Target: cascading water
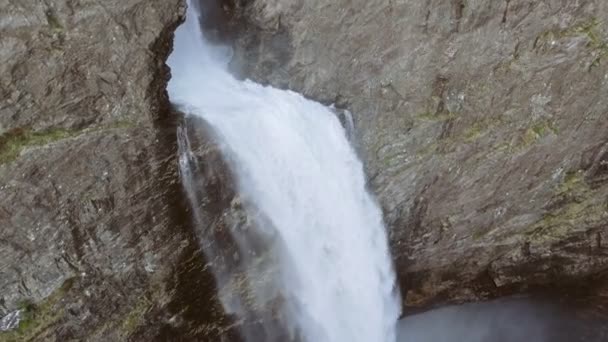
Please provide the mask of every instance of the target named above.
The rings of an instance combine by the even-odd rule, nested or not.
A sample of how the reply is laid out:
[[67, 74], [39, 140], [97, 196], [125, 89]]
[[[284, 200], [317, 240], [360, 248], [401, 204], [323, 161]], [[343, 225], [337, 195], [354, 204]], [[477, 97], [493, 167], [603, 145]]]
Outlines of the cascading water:
[[[173, 74], [168, 88], [171, 101], [177, 105], [188, 115], [202, 118], [212, 129], [237, 180], [239, 193], [249, 205], [248, 211], [264, 218], [255, 232], [232, 233], [238, 247], [239, 272], [244, 274], [251, 290], [240, 296], [219, 293], [227, 312], [245, 316], [246, 306], [265, 307], [270, 303], [279, 308], [280, 320], [291, 339], [312, 342], [379, 342], [395, 340], [395, 327], [400, 311], [400, 302], [381, 213], [373, 198], [366, 191], [362, 164], [357, 158], [337, 118], [330, 109], [295, 93], [262, 86], [253, 82], [236, 80], [228, 73], [229, 49], [211, 45], [202, 35], [195, 7], [189, 6], [186, 22], [176, 31], [174, 51], [168, 60]], [[191, 168], [196, 167], [188, 141], [188, 133], [182, 128], [179, 133], [181, 175], [183, 184], [192, 202], [198, 201]], [[220, 292], [231, 277], [229, 267], [216, 264], [212, 267], [218, 280]], [[202, 241], [203, 249], [210, 259], [215, 260], [219, 252], [212, 246], [214, 241]], [[202, 240], [210, 240], [210, 234], [200, 234]]]

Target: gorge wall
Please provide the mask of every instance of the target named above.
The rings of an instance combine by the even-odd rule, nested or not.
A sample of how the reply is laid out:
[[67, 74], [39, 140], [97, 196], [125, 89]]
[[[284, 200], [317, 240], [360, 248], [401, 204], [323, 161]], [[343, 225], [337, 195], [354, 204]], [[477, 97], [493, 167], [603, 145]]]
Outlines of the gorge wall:
[[118, 0], [114, 1], [70, 0], [0, 0], [0, 318], [20, 314], [21, 322], [16, 329], [0, 333], [0, 341], [79, 340], [102, 341], [188, 339], [201, 340], [218, 334], [222, 320], [221, 306], [214, 298], [214, 280], [204, 269], [205, 262], [190, 228], [188, 206], [179, 184], [175, 133], [180, 115], [171, 113], [165, 89], [169, 74], [165, 61], [171, 50], [173, 33], [185, 13], [184, 2], [177, 0]]
[[[309, 97], [354, 113], [357, 150], [365, 163], [371, 190], [377, 195], [385, 215], [405, 302], [407, 306], [424, 307], [437, 303], [481, 299], [541, 288], [563, 289], [572, 294], [605, 298], [608, 221], [608, 98], [608, 3], [602, 0], [503, 0], [383, 0], [234, 0], [217, 6], [220, 27], [216, 39], [233, 39], [235, 48], [234, 71], [242, 76], [301, 92]], [[213, 341], [231, 334], [231, 320], [222, 314], [212, 280], [191, 228], [189, 209], [179, 183], [175, 135], [180, 114], [171, 112], [165, 91], [168, 71], [164, 63], [170, 51], [173, 31], [183, 18], [184, 4], [179, 0], [0, 0], [0, 317], [20, 311], [23, 323], [18, 329], [0, 333], [0, 341], [89, 339], [95, 341], [172, 339]], [[202, 131], [195, 143], [206, 192], [211, 196], [204, 209], [214, 230], [241, 219], [230, 177], [217, 150]]]
[[303, 92], [306, 96], [350, 110], [354, 115], [359, 152], [366, 164], [370, 186], [381, 202], [390, 231], [390, 238], [407, 306], [424, 306], [435, 302], [468, 300], [542, 288], [577, 290], [601, 295], [598, 289], [589, 289], [603, 280], [608, 262], [605, 240], [608, 229], [608, 103], [604, 95], [608, 89], [608, 3], [600, 0], [574, 1], [388, 0], [295, 1], [258, 0], [235, 2], [234, 7], [235, 70], [245, 77]]

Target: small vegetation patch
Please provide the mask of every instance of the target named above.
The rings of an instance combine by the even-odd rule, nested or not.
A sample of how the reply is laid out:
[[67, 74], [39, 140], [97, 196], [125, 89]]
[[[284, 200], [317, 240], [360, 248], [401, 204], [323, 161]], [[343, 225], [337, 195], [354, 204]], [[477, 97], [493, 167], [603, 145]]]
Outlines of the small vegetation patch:
[[76, 132], [64, 129], [53, 129], [37, 132], [32, 131], [28, 129], [17, 128], [7, 132], [0, 136], [0, 164], [8, 163], [16, 159], [24, 148], [36, 146], [41, 146], [63, 139], [76, 135]]
[[558, 210], [547, 214], [538, 222], [534, 225], [528, 235], [536, 239], [558, 238], [566, 236], [571, 233], [575, 232], [574, 228], [581, 226], [592, 226], [595, 224], [599, 224], [608, 218], [608, 204], [591, 199], [580, 202], [569, 202]]
[[542, 239], [554, 237], [561, 237], [573, 232], [579, 227], [590, 227], [598, 225], [608, 220], [608, 204], [602, 195], [595, 190], [591, 189], [584, 179], [583, 173], [579, 171], [566, 174], [563, 180], [557, 188], [555, 193], [554, 200], [555, 203], [543, 217], [531, 227], [528, 236], [537, 239]]
[[480, 240], [490, 231], [486, 229], [488, 228], [483, 227], [485, 228], [481, 228], [473, 232], [472, 237], [473, 240], [476, 241]]
[[128, 312], [125, 318], [122, 326], [122, 330], [126, 336], [132, 334], [144, 321], [145, 314], [149, 311], [152, 306], [152, 302], [145, 296], [142, 296], [137, 302], [130, 312]]
[[592, 18], [588, 20], [563, 31], [559, 34], [563, 37], [572, 36], [578, 36], [582, 35], [586, 36], [589, 42], [590, 47], [600, 49], [604, 49], [608, 48], [606, 42], [602, 39], [601, 34], [599, 31], [600, 23], [597, 18]]
[[598, 52], [594, 60], [590, 63], [589, 70], [600, 65], [603, 59], [608, 58], [608, 43], [602, 36], [600, 30], [600, 22], [595, 18], [574, 27], [564, 32], [564, 35], [569, 36], [585, 35], [587, 39], [589, 47]]
[[505, 123], [502, 118], [498, 117], [488, 117], [476, 121], [463, 132], [462, 135], [465, 142], [472, 142], [483, 136], [492, 130], [504, 124]]
[[48, 24], [52, 31], [57, 32], [63, 32], [64, 28], [60, 21], [58, 16], [54, 9], [50, 8], [48, 9], [47, 9], [45, 13], [47, 21]]
[[513, 153], [521, 151], [529, 147], [545, 137], [558, 134], [558, 130], [552, 122], [548, 120], [540, 120], [532, 123], [530, 126], [526, 128], [518, 139], [514, 141], [504, 142], [500, 143], [493, 148], [495, 151], [509, 153]]
[[602, 36], [601, 27], [601, 23], [597, 18], [593, 17], [589, 19], [571, 27], [561, 30], [551, 30], [541, 33], [537, 38], [534, 44], [535, 48], [542, 50], [546, 50], [550, 47], [554, 45], [555, 41], [566, 38], [577, 37], [585, 37], [587, 41], [587, 45], [594, 53], [593, 59], [589, 65], [589, 70], [600, 65], [601, 62], [608, 57], [608, 41]]
[[522, 138], [521, 144], [517, 147], [526, 147], [531, 145], [538, 140], [550, 134], [557, 134], [557, 130], [550, 121], [542, 120], [535, 123], [530, 127], [526, 130]]
[[433, 122], [441, 122], [446, 121], [457, 118], [456, 114], [450, 113], [438, 114], [434, 114], [430, 112], [427, 112], [416, 115], [415, 118], [422, 121]]
[[69, 278], [62, 285], [44, 300], [38, 303], [27, 300], [22, 302], [19, 309], [22, 311], [21, 320], [17, 329], [13, 331], [4, 332], [0, 332], [0, 342], [33, 341], [46, 330], [55, 324], [63, 317], [64, 313], [63, 309], [58, 308], [58, 304], [61, 300], [73, 286], [74, 278]]
[[439, 148], [439, 144], [437, 142], [434, 142], [424, 145], [416, 151], [416, 156], [419, 158], [425, 158], [430, 155], [435, 153], [438, 149]]
[[136, 123], [129, 121], [118, 121], [107, 125], [78, 130], [73, 130], [61, 128], [55, 128], [42, 131], [35, 131], [25, 128], [14, 128], [0, 135], [0, 165], [12, 162], [17, 159], [23, 150], [27, 148], [42, 146], [61, 140], [78, 136], [85, 133], [91, 133], [105, 130], [120, 129], [126, 129], [134, 127]]
[[563, 181], [558, 187], [557, 194], [562, 196], [577, 197], [583, 196], [586, 193], [591, 190], [587, 183], [585, 182], [583, 174], [581, 171], [567, 172]]

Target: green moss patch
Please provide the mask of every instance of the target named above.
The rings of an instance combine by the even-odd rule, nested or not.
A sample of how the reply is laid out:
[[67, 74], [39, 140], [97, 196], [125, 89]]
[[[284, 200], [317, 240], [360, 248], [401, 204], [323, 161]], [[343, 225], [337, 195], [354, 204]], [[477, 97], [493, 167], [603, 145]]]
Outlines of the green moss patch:
[[0, 136], [0, 164], [8, 163], [16, 159], [24, 148], [36, 146], [41, 146], [76, 135], [76, 132], [63, 129], [52, 129], [44, 131], [34, 132], [30, 130], [18, 128], [9, 131]]
[[142, 296], [133, 307], [126, 315], [122, 324], [121, 329], [125, 336], [132, 334], [137, 328], [139, 326], [143, 324], [145, 315], [152, 307], [152, 303], [146, 296]]
[[601, 28], [601, 23], [597, 18], [592, 17], [571, 27], [561, 30], [552, 30], [541, 33], [536, 40], [535, 46], [544, 49], [543, 47], [550, 46], [552, 41], [571, 37], [585, 37], [588, 43], [588, 47], [596, 53], [593, 60], [589, 66], [589, 70], [597, 66], [599, 66], [604, 59], [608, 58], [608, 41], [602, 37]]
[[[498, 127], [505, 124], [505, 121], [500, 117], [488, 117], [477, 120], [467, 127], [462, 130], [456, 131], [450, 136], [438, 139], [434, 142], [421, 146], [415, 153], [418, 158], [425, 158], [432, 154], [446, 154], [452, 151], [455, 146], [468, 143], [472, 143], [476, 141]], [[450, 116], [450, 118], [455, 118], [455, 116]]]
[[457, 118], [456, 114], [451, 113], [439, 114], [434, 114], [430, 112], [424, 112], [426, 113], [421, 113], [417, 115], [415, 115], [415, 119], [423, 121], [432, 122], [442, 122]]
[[559, 186], [557, 192], [558, 195], [573, 197], [583, 196], [591, 190], [587, 183], [585, 182], [583, 173], [580, 170], [575, 172], [568, 172], [565, 176], [562, 182]]
[[533, 225], [527, 234], [531, 238], [536, 239], [557, 238], [566, 236], [573, 231], [581, 227], [592, 227], [600, 224], [608, 219], [608, 204], [605, 200], [604, 196], [596, 190], [591, 189], [585, 181], [582, 172], [571, 172], [566, 174], [563, 180], [557, 188], [555, 193], [554, 200], [557, 204], [537, 222]]
[[473, 240], [476, 241], [480, 240], [490, 231], [485, 228], [481, 228], [473, 232], [472, 237]]
[[527, 149], [545, 137], [558, 134], [558, 130], [552, 122], [548, 120], [541, 120], [534, 122], [523, 131], [516, 141], [498, 143], [493, 149], [494, 151], [508, 153], [515, 153]]
[[543, 218], [534, 225], [527, 235], [536, 240], [556, 238], [564, 237], [580, 226], [593, 226], [602, 222], [608, 219], [608, 204], [592, 200], [588, 200], [581, 202], [571, 202], [565, 205], [557, 211], [551, 212], [543, 216]]
[[535, 123], [525, 131], [520, 143], [517, 147], [522, 148], [528, 147], [537, 141], [546, 136], [550, 134], [557, 134], [557, 130], [552, 123], [546, 120], [542, 120]]
[[78, 136], [85, 133], [91, 133], [104, 130], [119, 129], [127, 129], [135, 126], [135, 123], [130, 121], [118, 121], [107, 125], [78, 130], [74, 130], [59, 128], [55, 128], [42, 131], [32, 131], [31, 129], [17, 128], [8, 131], [0, 136], [0, 165], [11, 162], [17, 159], [23, 150], [27, 148], [47, 145], [54, 142], [69, 138]]
[[599, 31], [600, 27], [600, 23], [597, 18], [593, 17], [586, 21], [572, 27], [564, 30], [559, 33], [561, 37], [575, 36], [579, 36], [583, 35], [587, 37], [588, 40], [591, 47], [594, 48], [604, 49], [608, 48], [606, 42], [602, 40], [601, 34]]
[[22, 313], [21, 320], [17, 329], [13, 331], [5, 332], [0, 332], [0, 342], [34, 341], [38, 336], [61, 320], [64, 314], [64, 310], [57, 305], [72, 287], [75, 279], [71, 278], [65, 281], [61, 286], [45, 299], [39, 303], [35, 303], [30, 301], [24, 301], [20, 306]]
[[476, 121], [470, 126], [461, 134], [465, 142], [473, 142], [493, 129], [502, 125], [505, 123], [502, 118], [498, 117], [489, 117]]
[[434, 142], [423, 146], [416, 151], [416, 156], [419, 158], [425, 158], [430, 155], [434, 153], [438, 150], [439, 146], [438, 142]]
[[46, 19], [48, 24], [52, 31], [59, 32], [63, 32], [64, 28], [60, 21], [60, 20], [57, 14], [54, 9], [50, 8], [45, 12]]

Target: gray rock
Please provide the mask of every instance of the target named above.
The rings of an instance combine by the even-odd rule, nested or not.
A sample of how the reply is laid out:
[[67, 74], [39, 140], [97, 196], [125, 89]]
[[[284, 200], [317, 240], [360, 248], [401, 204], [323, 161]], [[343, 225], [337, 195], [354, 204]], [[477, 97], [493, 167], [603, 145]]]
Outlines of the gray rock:
[[22, 311], [21, 310], [18, 310], [11, 312], [6, 315], [0, 319], [0, 332], [3, 332], [12, 330], [16, 329], [19, 325], [21, 318]]
[[200, 253], [178, 179], [175, 136], [179, 114], [171, 112], [165, 90], [169, 74], [165, 61], [171, 49], [172, 34], [184, 14], [184, 3], [180, 0], [43, 1], [31, 0], [16, 1], [0, 0], [0, 197], [0, 317], [22, 309], [22, 324], [14, 331], [0, 332], [0, 341], [54, 341], [75, 340], [108, 341], [167, 339], [202, 340], [218, 332], [205, 332], [202, 326], [221, 323], [222, 313], [212, 295], [215, 291], [213, 279], [204, 269], [206, 262]]
[[608, 266], [608, 251], [604, 242], [608, 232], [608, 184], [607, 180], [608, 104], [608, 4], [603, 0], [533, 2], [522, 0], [492, 1], [345, 1], [288, 1], [259, 0], [238, 2], [233, 19], [236, 32], [234, 69], [244, 77], [303, 92], [308, 97], [327, 103], [344, 103], [354, 116], [359, 153], [365, 163], [371, 188], [377, 195], [384, 211], [406, 305], [422, 306], [437, 302], [471, 300], [542, 288], [599, 287]]

